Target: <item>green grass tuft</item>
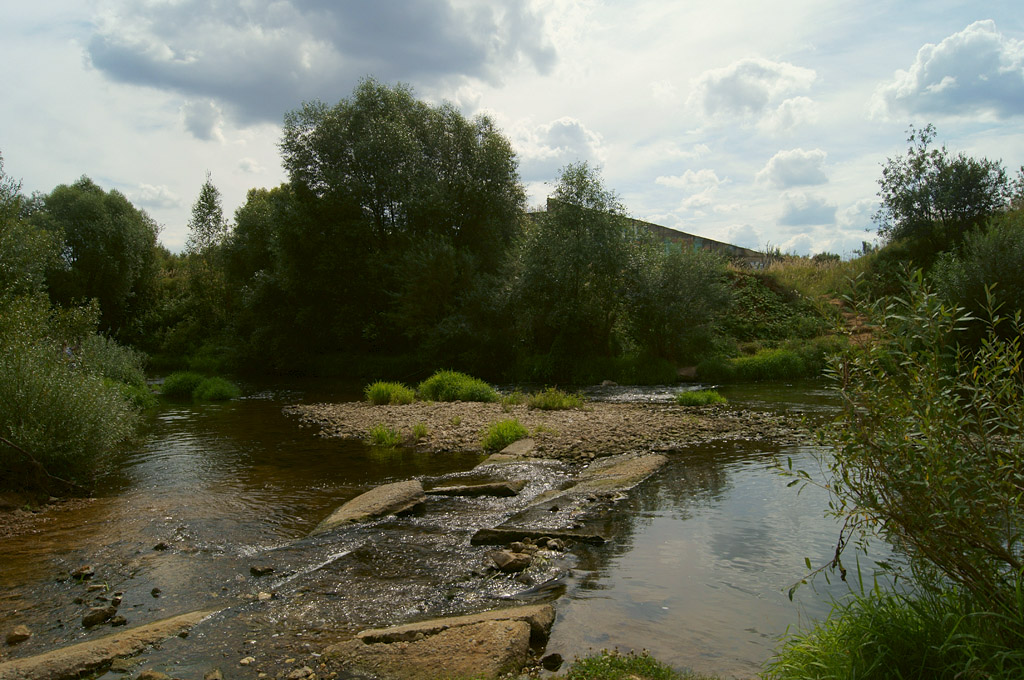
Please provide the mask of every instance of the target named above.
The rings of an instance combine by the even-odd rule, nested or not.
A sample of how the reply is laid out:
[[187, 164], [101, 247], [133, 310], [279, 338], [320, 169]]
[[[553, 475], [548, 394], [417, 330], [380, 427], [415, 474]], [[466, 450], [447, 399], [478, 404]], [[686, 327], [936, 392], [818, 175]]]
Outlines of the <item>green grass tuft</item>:
[[419, 384], [417, 391], [421, 399], [426, 400], [448, 402], [456, 401], [475, 402], [497, 402], [500, 398], [497, 392], [486, 382], [456, 371], [440, 370]]
[[700, 676], [688, 672], [684, 673], [677, 672], [671, 667], [655, 659], [645, 651], [639, 654], [632, 652], [623, 655], [616, 650], [610, 651], [604, 650], [599, 654], [574, 661], [564, 676], [565, 680], [703, 680], [712, 680], [707, 676]]
[[482, 441], [482, 447], [488, 451], [500, 451], [510, 444], [518, 440], [528, 436], [528, 430], [516, 419], [512, 419], [497, 422], [491, 425], [486, 432]]
[[389, 447], [393, 447], [398, 446], [401, 442], [401, 437], [398, 431], [389, 427], [384, 424], [378, 424], [371, 427], [368, 433], [368, 441], [372, 446]]
[[219, 377], [211, 377], [203, 380], [195, 389], [192, 395], [194, 400], [199, 401], [224, 401], [234, 399], [239, 397], [241, 393], [240, 389], [235, 385], [226, 379]]
[[715, 390], [697, 390], [678, 393], [675, 398], [677, 404], [683, 406], [701, 406], [726, 403], [728, 401]]
[[550, 387], [545, 390], [541, 391], [529, 396], [527, 403], [528, 407], [532, 409], [547, 410], [564, 410], [582, 408], [585, 403], [585, 398], [579, 394], [570, 394], [553, 387]]
[[161, 388], [161, 392], [162, 396], [174, 399], [191, 399], [195, 391], [203, 381], [204, 377], [198, 373], [190, 371], [183, 371], [173, 373], [166, 377]]
[[418, 422], [413, 425], [412, 432], [413, 440], [418, 441], [426, 437], [429, 433], [429, 429], [425, 422]]
[[373, 404], [380, 405], [390, 404], [395, 405], [411, 404], [415, 399], [415, 394], [413, 390], [401, 383], [393, 382], [377, 381], [364, 387], [364, 393], [368, 401]]

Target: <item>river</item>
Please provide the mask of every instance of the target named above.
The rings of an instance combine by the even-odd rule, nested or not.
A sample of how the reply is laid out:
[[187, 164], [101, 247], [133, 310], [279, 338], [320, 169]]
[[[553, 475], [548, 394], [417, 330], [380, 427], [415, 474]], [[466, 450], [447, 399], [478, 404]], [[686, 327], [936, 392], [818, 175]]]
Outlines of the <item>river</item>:
[[[841, 597], [849, 586], [820, 580], [788, 597], [787, 588], [803, 575], [805, 557], [819, 564], [833, 551], [839, 526], [822, 514], [828, 499], [813, 486], [798, 494], [771, 466], [777, 457], [793, 459], [796, 466], [812, 465], [816, 451], [808, 445], [779, 447], [769, 442], [713, 443], [682, 451], [619, 506], [615, 541], [603, 546], [578, 549], [530, 583], [484, 575], [484, 551], [468, 548], [469, 533], [508, 514], [508, 503], [450, 498], [422, 517], [381, 521], [322, 539], [305, 538], [314, 525], [341, 502], [374, 485], [411, 478], [442, 479], [466, 477], [483, 456], [475, 454], [439, 455], [366, 447], [362, 443], [320, 438], [280, 411], [286, 404], [357, 398], [354, 388], [294, 383], [263, 388], [233, 402], [212, 405], [164, 404], [153, 413], [141, 440], [102, 481], [97, 499], [81, 508], [48, 514], [38, 533], [0, 541], [0, 632], [25, 623], [33, 632], [32, 640], [5, 651], [8, 657], [24, 656], [101, 634], [79, 624], [86, 607], [121, 593], [121, 611], [130, 626], [205, 607], [223, 610], [186, 640], [172, 640], [139, 661], [183, 677], [201, 677], [208, 668], [221, 667], [227, 678], [256, 676], [236, 663], [246, 655], [264, 659], [271, 674], [289, 659], [314, 660], [319, 648], [362, 627], [499, 606], [506, 601], [553, 601], [558, 615], [547, 650], [568, 658], [602, 648], [645, 649], [673, 666], [728, 677], [753, 677], [786, 630], [826, 615], [831, 597]], [[821, 423], [836, 407], [835, 395], [814, 384], [793, 386], [735, 386], [720, 390], [737, 407], [802, 413]], [[595, 399], [663, 400], [670, 391], [641, 389], [596, 393]], [[532, 472], [531, 488], [538, 490], [557, 483], [558, 470]], [[97, 574], [88, 585], [66, 577], [81, 565], [91, 565]], [[268, 576], [254, 577], [253, 566], [274, 569]]]

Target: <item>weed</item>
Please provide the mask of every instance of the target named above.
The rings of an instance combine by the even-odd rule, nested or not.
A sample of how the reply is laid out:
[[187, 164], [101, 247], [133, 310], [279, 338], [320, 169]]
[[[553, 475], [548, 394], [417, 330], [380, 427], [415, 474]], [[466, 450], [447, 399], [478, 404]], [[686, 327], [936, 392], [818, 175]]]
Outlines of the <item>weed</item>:
[[377, 381], [368, 385], [364, 389], [364, 393], [368, 401], [373, 404], [380, 405], [390, 404], [395, 405], [411, 404], [415, 399], [415, 394], [413, 390], [401, 383], [393, 382]]
[[414, 440], [417, 441], [421, 440], [429, 434], [429, 429], [425, 422], [421, 422], [414, 423], [412, 430], [412, 435]]
[[161, 394], [165, 397], [175, 399], [191, 399], [195, 391], [203, 381], [204, 377], [199, 373], [188, 371], [182, 371], [173, 373], [166, 377], [161, 388]]
[[234, 399], [240, 396], [240, 389], [235, 385], [226, 379], [219, 377], [211, 377], [203, 380], [194, 390], [192, 396], [197, 401], [224, 401]]
[[401, 443], [401, 437], [398, 431], [383, 424], [378, 424], [371, 427], [368, 433], [368, 440], [371, 445], [382, 447], [395, 447]]
[[532, 409], [547, 410], [565, 410], [578, 408], [582, 408], [585, 402], [585, 398], [579, 394], [568, 394], [554, 387], [550, 387], [545, 390], [536, 393], [530, 396], [527, 400], [528, 407]]
[[565, 680], [690, 680], [711, 679], [689, 673], [679, 673], [666, 664], [655, 659], [646, 652], [621, 654], [616, 650], [603, 650], [600, 654], [575, 660], [565, 675]]
[[421, 399], [447, 402], [456, 401], [479, 402], [499, 402], [499, 394], [489, 385], [483, 381], [459, 372], [446, 370], [436, 372], [418, 386], [417, 391]]
[[675, 400], [678, 405], [685, 406], [701, 406], [726, 403], [727, 400], [715, 390], [698, 390], [694, 391], [685, 391], [677, 394]]
[[524, 426], [516, 419], [512, 419], [496, 422], [489, 427], [484, 435], [482, 442], [482, 447], [488, 451], [500, 451], [510, 444], [518, 440], [528, 436], [528, 432]]

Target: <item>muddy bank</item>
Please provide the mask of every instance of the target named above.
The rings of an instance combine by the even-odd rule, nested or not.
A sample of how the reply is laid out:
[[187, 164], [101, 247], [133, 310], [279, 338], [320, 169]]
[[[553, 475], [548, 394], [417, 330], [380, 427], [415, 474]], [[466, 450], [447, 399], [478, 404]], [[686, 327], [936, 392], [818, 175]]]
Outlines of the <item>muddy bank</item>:
[[[504, 406], [500, 404], [419, 402], [406, 405], [374, 405], [364, 402], [287, 406], [286, 412], [299, 418], [304, 425], [319, 427], [321, 436], [366, 439], [371, 427], [383, 424], [398, 431], [420, 450], [440, 452], [481, 450], [482, 435], [488, 426], [499, 421], [514, 418], [527, 428], [537, 444], [532, 454], [536, 457], [566, 459], [599, 457], [643, 449], [665, 451], [711, 440], [768, 439], [780, 443], [797, 441], [807, 435], [798, 417], [720, 406], [693, 408], [666, 404], [592, 403], [585, 408], [561, 411], [532, 410], [524, 405]], [[427, 435], [413, 443], [412, 432], [417, 423], [426, 425]]]

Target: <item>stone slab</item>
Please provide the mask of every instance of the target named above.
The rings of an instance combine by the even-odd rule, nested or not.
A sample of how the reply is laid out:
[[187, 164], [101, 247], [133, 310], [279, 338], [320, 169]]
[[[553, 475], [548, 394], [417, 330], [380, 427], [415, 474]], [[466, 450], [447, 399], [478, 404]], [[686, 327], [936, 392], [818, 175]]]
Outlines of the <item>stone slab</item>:
[[433, 619], [386, 628], [364, 630], [355, 637], [367, 643], [394, 642], [414, 640], [418, 635], [430, 636], [451, 628], [475, 624], [487, 621], [505, 620], [524, 621], [529, 624], [533, 639], [538, 642], [546, 640], [554, 621], [555, 613], [552, 605], [542, 604], [501, 609], [466, 615]]
[[426, 499], [421, 482], [415, 479], [379, 486], [352, 499], [341, 506], [314, 528], [310, 535], [322, 534], [344, 525], [363, 522], [389, 515], [399, 515], [413, 510]]
[[506, 481], [482, 483], [478, 484], [437, 487], [424, 491], [428, 495], [462, 496], [471, 497], [487, 496], [500, 497], [509, 497], [517, 495], [525, 486], [527, 482], [523, 480]]

